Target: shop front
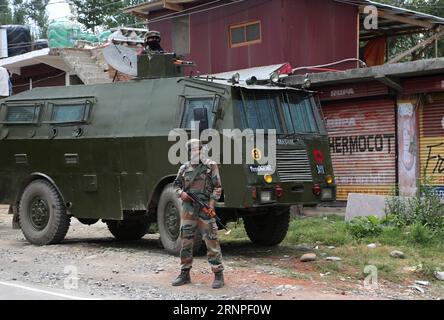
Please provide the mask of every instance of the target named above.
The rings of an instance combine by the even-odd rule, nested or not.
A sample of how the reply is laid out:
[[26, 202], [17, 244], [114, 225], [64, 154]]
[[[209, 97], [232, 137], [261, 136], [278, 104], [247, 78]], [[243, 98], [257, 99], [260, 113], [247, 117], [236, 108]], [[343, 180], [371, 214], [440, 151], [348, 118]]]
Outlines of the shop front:
[[349, 193], [358, 193], [386, 195], [391, 193], [397, 181], [396, 157], [397, 151], [396, 124], [396, 107], [395, 100], [390, 96], [387, 87], [379, 83], [365, 83], [361, 84], [345, 85], [320, 89], [320, 95], [326, 126], [328, 130], [336, 182], [338, 186], [337, 197], [338, 201], [346, 201]]

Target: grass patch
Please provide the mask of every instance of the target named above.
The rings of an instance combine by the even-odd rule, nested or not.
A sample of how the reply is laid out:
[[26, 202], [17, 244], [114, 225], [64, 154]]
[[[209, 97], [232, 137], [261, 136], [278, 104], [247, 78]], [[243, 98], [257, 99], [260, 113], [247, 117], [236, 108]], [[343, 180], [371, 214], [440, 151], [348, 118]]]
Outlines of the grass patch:
[[[359, 238], [354, 237], [348, 229], [343, 217], [337, 216], [329, 216], [325, 217], [314, 217], [296, 218], [291, 221], [287, 235], [281, 245], [281, 249], [285, 249], [287, 254], [291, 254], [291, 246], [299, 244], [309, 244], [320, 248], [314, 251], [318, 256], [318, 260], [313, 263], [318, 273], [328, 273], [333, 276], [350, 277], [357, 280], [364, 280], [368, 275], [363, 271], [366, 266], [373, 265], [377, 267], [379, 279], [382, 279], [397, 283], [409, 282], [420, 279], [435, 280], [434, 273], [438, 270], [444, 271], [444, 237], [432, 237], [429, 230], [417, 225], [413, 225], [401, 228], [394, 226], [383, 226], [378, 235], [370, 233]], [[232, 223], [228, 226], [234, 231], [228, 236], [221, 232], [222, 241], [249, 241], [242, 223], [236, 224]], [[390, 251], [399, 250], [405, 252], [405, 259], [398, 259], [390, 257]], [[330, 262], [322, 258], [321, 253], [328, 256], [337, 256], [342, 258], [342, 262]], [[377, 247], [373, 250], [366, 246], [371, 243], [376, 243]], [[301, 253], [295, 251], [294, 256], [299, 257]], [[287, 270], [289, 276], [296, 271]], [[300, 273], [296, 272], [296, 277], [301, 277]], [[328, 246], [335, 246], [335, 249], [329, 249]]]
[[297, 218], [291, 221], [288, 233], [282, 244], [315, 243], [329, 245], [342, 245], [350, 242], [354, 239], [346, 232], [346, 225], [343, 218], [338, 216], [327, 216], [329, 217]]
[[219, 231], [219, 236], [222, 241], [249, 241], [249, 239], [244, 228], [243, 223], [240, 219], [239, 223], [236, 222], [232, 222], [227, 224], [227, 228], [232, 231], [231, 232], [229, 236], [224, 233], [227, 231], [223, 230]]

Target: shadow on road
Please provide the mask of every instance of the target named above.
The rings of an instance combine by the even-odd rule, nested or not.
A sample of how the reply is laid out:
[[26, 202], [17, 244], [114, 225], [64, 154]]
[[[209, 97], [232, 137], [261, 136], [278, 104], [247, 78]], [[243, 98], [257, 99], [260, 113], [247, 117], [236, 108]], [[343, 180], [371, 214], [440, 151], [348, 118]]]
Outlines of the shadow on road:
[[[158, 236], [154, 235], [148, 235], [140, 240], [134, 241], [118, 241], [111, 237], [95, 238], [76, 238], [78, 237], [67, 238], [60, 244], [58, 246], [68, 247], [73, 246], [73, 247], [80, 246], [84, 248], [106, 249], [125, 250], [135, 252], [151, 251], [160, 254], [170, 255], [162, 248]], [[292, 246], [286, 245], [281, 245], [272, 247], [255, 245], [248, 241], [240, 241], [238, 240], [230, 241], [221, 241], [221, 245], [224, 256], [237, 257], [256, 257], [254, 258], [267, 257], [278, 255], [293, 254], [297, 251]], [[205, 255], [206, 251], [205, 244], [203, 244], [203, 248], [198, 255]]]

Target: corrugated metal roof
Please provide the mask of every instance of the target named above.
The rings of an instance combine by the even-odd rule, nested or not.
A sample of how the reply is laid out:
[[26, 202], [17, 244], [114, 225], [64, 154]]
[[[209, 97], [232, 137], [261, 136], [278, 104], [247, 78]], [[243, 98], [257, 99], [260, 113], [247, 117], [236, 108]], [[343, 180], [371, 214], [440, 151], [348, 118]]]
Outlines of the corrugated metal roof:
[[[341, 3], [359, 6], [361, 10], [366, 6], [373, 6], [384, 13], [379, 16], [378, 26], [377, 30], [367, 30], [361, 27], [360, 34], [360, 39], [369, 39], [385, 35], [390, 36], [420, 32], [427, 29], [431, 29], [444, 24], [444, 18], [416, 11], [376, 2], [368, 0], [333, 0]], [[361, 14], [360, 20], [362, 27], [365, 15]]]
[[147, 16], [151, 12], [166, 9], [174, 10], [175, 11], [179, 11], [184, 10], [182, 6], [190, 3], [202, 1], [200, 2], [206, 2], [210, 0], [203, 1], [199, 0], [149, 0], [139, 4], [124, 8], [123, 11], [125, 13], [131, 13], [135, 15]]

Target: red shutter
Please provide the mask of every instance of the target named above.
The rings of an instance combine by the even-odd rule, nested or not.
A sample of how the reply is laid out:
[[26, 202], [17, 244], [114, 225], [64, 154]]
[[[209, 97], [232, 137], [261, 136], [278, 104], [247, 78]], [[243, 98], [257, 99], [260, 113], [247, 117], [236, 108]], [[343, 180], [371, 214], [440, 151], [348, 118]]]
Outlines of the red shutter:
[[338, 186], [338, 200], [347, 200], [348, 193], [390, 194], [396, 181], [396, 145], [395, 122], [395, 110], [394, 101], [387, 99], [370, 100], [334, 102], [330, 104], [324, 103], [323, 110], [328, 131], [335, 175]]

